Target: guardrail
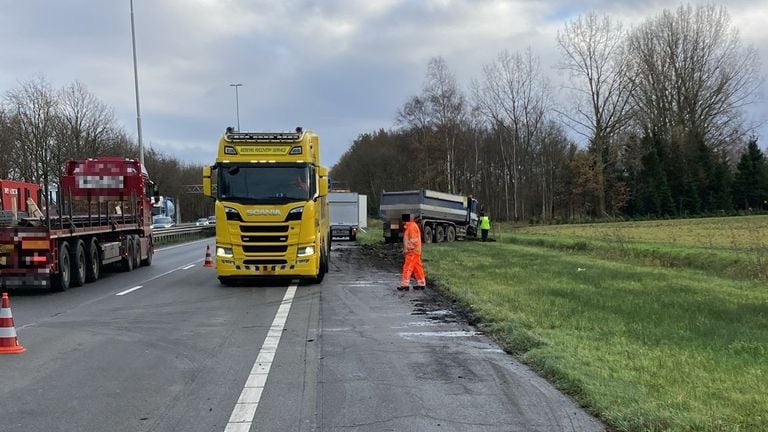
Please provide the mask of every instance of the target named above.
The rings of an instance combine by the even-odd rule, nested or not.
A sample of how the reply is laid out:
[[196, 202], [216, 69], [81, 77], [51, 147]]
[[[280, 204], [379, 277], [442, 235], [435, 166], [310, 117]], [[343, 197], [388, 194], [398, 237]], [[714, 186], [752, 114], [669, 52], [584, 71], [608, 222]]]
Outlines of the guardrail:
[[167, 243], [190, 239], [210, 237], [215, 235], [215, 225], [197, 226], [188, 226], [191, 224], [184, 224], [181, 226], [153, 230], [153, 237], [157, 244]]

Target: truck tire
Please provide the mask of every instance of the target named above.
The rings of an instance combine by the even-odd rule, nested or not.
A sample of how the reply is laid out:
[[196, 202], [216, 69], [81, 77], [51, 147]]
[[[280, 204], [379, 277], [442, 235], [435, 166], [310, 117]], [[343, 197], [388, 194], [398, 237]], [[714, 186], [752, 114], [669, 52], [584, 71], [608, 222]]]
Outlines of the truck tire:
[[133, 268], [136, 269], [140, 267], [141, 263], [141, 241], [139, 235], [133, 235], [134, 252], [133, 257]]
[[446, 240], [447, 242], [451, 242], [455, 241], [456, 237], [456, 231], [454, 226], [448, 226], [446, 232]]
[[147, 258], [141, 261], [142, 266], [151, 266], [153, 258], [154, 248], [152, 237], [150, 236], [148, 239]]
[[53, 289], [57, 291], [65, 291], [70, 287], [71, 273], [71, 264], [68, 243], [63, 241], [59, 244], [58, 257], [58, 272], [54, 277]]
[[101, 266], [98, 242], [97, 242], [96, 238], [92, 238], [89, 243], [86, 252], [86, 282], [93, 282], [99, 279]]
[[424, 227], [424, 243], [432, 243], [433, 240], [435, 235], [431, 225], [428, 225]]
[[321, 249], [319, 268], [318, 269], [318, 273], [316, 277], [310, 279], [311, 284], [320, 284], [323, 280], [328, 267], [327, 259], [325, 249]]
[[443, 226], [441, 225], [437, 225], [435, 231], [435, 241], [436, 243], [440, 243], [444, 241], [445, 239], [445, 230]]
[[71, 270], [71, 286], [78, 287], [84, 285], [86, 278], [86, 261], [85, 246], [83, 240], [74, 240], [71, 244], [73, 253], [72, 255]]
[[124, 245], [126, 252], [126, 256], [122, 258], [122, 263], [123, 271], [128, 272], [133, 271], [133, 265], [134, 245], [132, 236], [127, 236], [124, 240]]

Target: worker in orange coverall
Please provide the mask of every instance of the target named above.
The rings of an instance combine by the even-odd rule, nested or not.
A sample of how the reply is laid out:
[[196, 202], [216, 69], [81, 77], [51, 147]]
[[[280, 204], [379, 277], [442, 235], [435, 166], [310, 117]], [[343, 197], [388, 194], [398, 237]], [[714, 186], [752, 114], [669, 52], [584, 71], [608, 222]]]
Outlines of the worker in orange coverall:
[[425, 289], [426, 283], [421, 256], [421, 250], [422, 246], [421, 237], [421, 233], [418, 222], [420, 219], [416, 216], [415, 221], [411, 221], [410, 214], [405, 214], [401, 217], [404, 223], [403, 246], [403, 251], [405, 258], [402, 273], [402, 278], [397, 290], [408, 290], [410, 286], [410, 280], [412, 273], [416, 280], [415, 290], [421, 290]]

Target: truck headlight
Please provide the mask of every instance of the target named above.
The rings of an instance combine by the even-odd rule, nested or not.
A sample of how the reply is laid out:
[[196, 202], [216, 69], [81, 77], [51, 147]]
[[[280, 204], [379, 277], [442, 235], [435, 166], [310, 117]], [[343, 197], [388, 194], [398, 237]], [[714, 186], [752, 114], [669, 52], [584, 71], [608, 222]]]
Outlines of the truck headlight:
[[303, 206], [299, 207], [297, 207], [290, 210], [287, 215], [285, 221], [296, 221], [301, 220], [303, 213]]
[[232, 248], [218, 247], [217, 248], [216, 255], [219, 257], [228, 258], [232, 258], [233, 256], [233, 252]]
[[242, 218], [240, 214], [237, 209], [229, 207], [224, 207], [226, 218], [228, 220], [238, 221], [242, 221]]
[[307, 246], [299, 247], [298, 250], [297, 255], [301, 257], [313, 255], [314, 253], [314, 246], [309, 245], [311, 246]]

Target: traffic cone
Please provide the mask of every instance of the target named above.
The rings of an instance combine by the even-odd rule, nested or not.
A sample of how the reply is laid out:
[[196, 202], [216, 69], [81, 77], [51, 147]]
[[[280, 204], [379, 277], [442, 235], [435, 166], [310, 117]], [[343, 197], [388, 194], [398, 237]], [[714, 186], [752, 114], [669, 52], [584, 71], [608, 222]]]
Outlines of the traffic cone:
[[7, 293], [2, 293], [2, 302], [0, 306], [0, 354], [14, 354], [26, 351], [24, 347], [19, 344], [10, 307], [9, 297]]
[[213, 267], [213, 264], [210, 249], [210, 245], [207, 245], [205, 259], [204, 263], [204, 267]]

